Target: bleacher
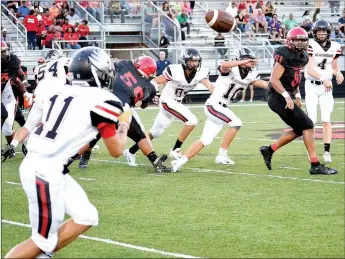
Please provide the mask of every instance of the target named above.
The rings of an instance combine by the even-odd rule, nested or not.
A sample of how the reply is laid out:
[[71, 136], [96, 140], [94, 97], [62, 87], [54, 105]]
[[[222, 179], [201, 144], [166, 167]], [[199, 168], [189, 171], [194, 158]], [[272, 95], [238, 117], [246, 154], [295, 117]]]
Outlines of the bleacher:
[[[94, 18], [75, 1], [69, 1], [70, 6], [77, 7], [81, 16], [89, 17], [89, 26], [90, 30], [89, 41], [95, 40], [101, 43], [101, 47], [105, 48], [109, 48], [110, 44], [141, 44], [141, 49], [132, 50], [130, 49], [121, 49], [121, 51], [109, 50], [112, 54], [114, 58], [127, 59], [131, 59], [137, 56], [142, 52], [149, 54], [156, 58], [159, 50], [158, 46], [160, 31], [165, 30], [162, 20], [164, 15], [160, 8], [161, 1], [157, 1], [159, 6], [155, 6], [155, 11], [160, 17], [158, 28], [151, 28], [150, 25], [144, 22], [143, 2], [141, 8], [141, 13], [125, 15], [125, 20], [122, 24], [119, 14], [114, 16], [114, 23], [110, 23], [110, 18], [103, 5], [101, 5], [101, 23]], [[214, 45], [214, 39], [217, 33], [210, 28], [205, 22], [204, 18], [206, 10], [217, 9], [225, 10], [228, 7], [229, 1], [196, 1], [191, 21], [191, 26], [190, 35], [186, 36], [186, 40], [182, 42], [180, 38], [173, 39], [170, 36], [169, 57], [173, 62], [178, 62], [182, 50], [186, 47], [196, 47], [201, 51], [203, 58], [203, 65], [210, 69], [212, 75], [217, 75], [217, 67], [223, 59], [221, 57]], [[235, 48], [242, 46], [246, 46], [252, 49], [260, 61], [258, 67], [259, 71], [264, 74], [269, 74], [272, 68], [274, 47], [268, 43], [268, 33], [259, 33], [255, 34], [255, 42], [249, 42], [246, 35], [237, 30], [233, 32], [224, 33], [225, 41], [225, 46], [228, 50], [223, 58], [230, 59], [232, 58], [231, 54]], [[2, 7], [2, 26], [6, 27], [12, 39], [11, 46], [12, 50], [22, 59], [23, 64], [28, 67], [29, 75], [29, 80], [33, 78], [32, 69], [36, 64], [39, 57], [44, 56], [45, 50], [27, 50], [26, 37], [26, 32], [24, 27], [19, 22], [15, 23], [11, 22], [15, 17], [8, 17], [3, 13], [7, 11]], [[303, 13], [308, 8], [312, 16], [314, 8], [312, 1], [307, 7], [300, 2], [292, 0], [286, 0], [284, 5], [275, 5], [279, 21], [283, 16], [288, 17], [292, 11], [297, 21], [301, 22]], [[336, 25], [339, 17], [335, 16], [331, 16], [330, 10], [326, 4], [325, 8], [321, 8], [321, 17]], [[203, 94], [206, 89], [200, 85], [192, 92], [195, 94]], [[345, 61], [344, 56], [339, 59], [339, 64], [344, 71], [345, 69]], [[68, 57], [73, 51], [62, 50]], [[345, 2], [341, 2], [340, 10], [345, 9]], [[54, 44], [54, 47], [59, 48], [59, 44]], [[169, 2], [174, 5], [174, 0]]]

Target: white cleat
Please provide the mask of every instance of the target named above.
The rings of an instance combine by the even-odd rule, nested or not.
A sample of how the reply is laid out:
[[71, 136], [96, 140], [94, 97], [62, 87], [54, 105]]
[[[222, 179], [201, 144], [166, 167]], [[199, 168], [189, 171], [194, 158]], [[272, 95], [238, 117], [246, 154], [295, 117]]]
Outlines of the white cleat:
[[323, 155], [324, 163], [331, 163], [332, 161], [331, 156], [329, 152], [324, 152]]
[[216, 160], [215, 158], [215, 163], [218, 164], [233, 165], [236, 163], [232, 160], [230, 158], [228, 155], [217, 155]]
[[129, 166], [135, 167], [137, 166], [136, 162], [136, 158], [135, 154], [131, 154], [129, 151], [129, 149], [125, 149], [127, 150], [124, 150], [123, 154], [127, 160]]
[[176, 160], [180, 159], [183, 155], [183, 154], [180, 148], [176, 148], [175, 150], [170, 150], [169, 155], [175, 159]]
[[182, 163], [180, 159], [176, 159], [176, 160], [171, 161], [172, 168], [172, 172], [175, 172], [173, 173], [180, 171], [181, 167], [182, 167]]

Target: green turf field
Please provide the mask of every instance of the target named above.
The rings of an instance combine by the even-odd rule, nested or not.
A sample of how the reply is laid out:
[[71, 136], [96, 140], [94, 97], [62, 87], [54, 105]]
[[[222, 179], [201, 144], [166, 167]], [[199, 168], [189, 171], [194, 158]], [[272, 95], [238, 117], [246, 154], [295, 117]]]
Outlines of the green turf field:
[[[200, 154], [185, 165], [181, 172], [172, 174], [155, 174], [147, 159], [140, 152], [136, 159], [141, 165], [135, 168], [127, 166], [123, 157], [115, 160], [108, 155], [102, 143], [99, 150], [93, 153], [88, 170], [77, 169], [78, 161], [71, 165], [71, 174], [85, 190], [93, 204], [97, 207], [100, 217], [100, 224], [84, 234], [92, 239], [80, 238], [70, 246], [57, 253], [56, 257], [85, 257], [140, 258], [184, 257], [235, 258], [243, 257], [278, 258], [286, 257], [295, 258], [344, 258], [344, 139], [333, 140], [331, 148], [333, 161], [331, 165], [339, 170], [338, 175], [326, 176], [310, 176], [306, 152], [302, 140], [298, 140], [278, 151], [273, 158], [273, 171], [268, 171], [258, 150], [260, 146], [270, 144], [273, 135], [277, 136], [285, 126], [275, 114], [262, 102], [233, 105], [232, 110], [243, 120], [243, 126], [229, 150], [230, 157], [237, 163], [233, 166], [221, 166], [214, 163], [215, 156], [219, 148], [220, 138], [218, 138]], [[17, 157], [2, 164], [2, 257], [6, 254], [11, 247], [29, 237], [31, 232], [27, 225], [19, 225], [29, 223], [27, 211], [27, 200], [19, 182], [18, 168], [23, 156], [17, 153]], [[153, 141], [153, 145], [158, 153], [167, 153], [173, 145], [182, 124], [174, 121], [161, 138]], [[200, 123], [182, 147], [183, 150], [200, 136], [205, 119], [202, 107], [192, 109], [199, 119]], [[344, 131], [344, 99], [338, 99], [332, 117], [338, 129]], [[150, 128], [158, 110], [151, 109], [139, 112], [146, 129]], [[321, 140], [317, 140], [318, 153], [322, 155], [323, 145]]]

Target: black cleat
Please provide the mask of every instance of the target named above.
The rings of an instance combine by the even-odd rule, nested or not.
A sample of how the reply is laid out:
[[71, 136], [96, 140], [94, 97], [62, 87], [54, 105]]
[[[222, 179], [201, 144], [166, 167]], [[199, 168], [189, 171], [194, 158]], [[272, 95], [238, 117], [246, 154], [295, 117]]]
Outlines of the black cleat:
[[167, 160], [168, 156], [166, 155], [161, 155], [160, 157], [159, 155], [153, 164], [153, 166], [155, 170], [155, 172], [160, 173], [168, 173], [172, 172], [172, 168], [166, 167], [166, 166], [162, 164]]
[[88, 163], [90, 159], [91, 153], [91, 151], [85, 151], [83, 155], [81, 156], [79, 164], [79, 168], [82, 169], [86, 169], [88, 167]]
[[311, 166], [309, 170], [310, 174], [313, 175], [320, 174], [324, 175], [328, 175], [337, 174], [338, 172], [337, 170], [329, 167], [327, 167], [324, 165], [321, 164], [317, 166]]
[[272, 170], [271, 161], [272, 157], [272, 153], [270, 152], [269, 152], [268, 148], [270, 147], [266, 146], [263, 146], [261, 147], [260, 148], [260, 152], [262, 155], [264, 159], [264, 161], [268, 169], [268, 170]]

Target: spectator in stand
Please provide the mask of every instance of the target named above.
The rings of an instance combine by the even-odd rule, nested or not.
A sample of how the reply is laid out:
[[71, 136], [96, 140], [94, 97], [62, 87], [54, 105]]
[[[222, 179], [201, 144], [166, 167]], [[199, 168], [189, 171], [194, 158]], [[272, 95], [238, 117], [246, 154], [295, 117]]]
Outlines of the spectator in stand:
[[310, 11], [308, 10], [306, 10], [302, 16], [302, 20], [304, 21], [305, 20], [310, 20], [311, 22], [310, 15]]
[[320, 13], [321, 9], [320, 8], [316, 8], [313, 16], [312, 22], [315, 23], [316, 21], [321, 19]]
[[177, 16], [177, 20], [178, 20], [180, 25], [182, 29], [186, 27], [187, 29], [187, 35], [191, 34], [190, 33], [190, 23], [188, 21], [188, 17], [187, 13], [181, 13], [181, 14]]
[[278, 20], [278, 16], [277, 14], [273, 14], [272, 20], [271, 21], [269, 25], [271, 33], [272, 31], [276, 31], [276, 33], [281, 26], [281, 21]]
[[189, 1], [191, 10], [192, 10], [191, 13], [191, 17], [193, 15], [193, 11], [195, 6], [195, 1]]
[[140, 6], [141, 8], [140, 0], [127, 0], [128, 12], [133, 15], [136, 15], [140, 13]]
[[297, 22], [294, 18], [293, 13], [290, 13], [289, 15], [289, 19], [285, 20], [284, 23], [286, 30], [289, 31], [291, 29], [296, 27], [297, 26]]
[[261, 5], [260, 2], [256, 2], [258, 3], [253, 4], [255, 3], [251, 3], [252, 5], [251, 13], [255, 14], [253, 15], [257, 14], [259, 9], [261, 9], [264, 15], [265, 15], [264, 12], [264, 8], [262, 7], [265, 7]]
[[46, 26], [45, 28], [44, 23], [41, 19], [39, 22], [39, 25], [37, 29], [36, 39], [36, 43], [40, 51], [43, 47], [42, 46], [42, 38], [43, 40], [45, 33], [46, 35]]
[[25, 18], [23, 22], [24, 25], [27, 31], [28, 48], [33, 50], [35, 49], [36, 41], [37, 27], [38, 29], [39, 23], [37, 17], [33, 14], [35, 14], [35, 11], [34, 10], [30, 10], [30, 14], [27, 16]]
[[85, 40], [87, 40], [87, 38], [90, 32], [90, 30], [88, 26], [88, 21], [86, 20], [82, 20], [81, 24], [77, 26], [76, 31], [81, 39], [82, 36]]
[[62, 13], [68, 15], [70, 10], [70, 8], [68, 2], [63, 2], [60, 9]]
[[77, 14], [76, 13], [74, 8], [70, 8], [69, 14], [65, 17], [68, 19], [69, 23], [70, 24], [74, 26], [76, 24], [74, 23], [79, 23], [80, 21], [80, 16]]
[[46, 11], [49, 11], [49, 7], [50, 9], [52, 3], [49, 1], [39, 1], [39, 4], [43, 9], [44, 14]]
[[50, 18], [49, 9], [42, 15], [42, 19], [44, 26], [48, 28], [49, 26], [53, 25], [53, 20]]
[[248, 37], [248, 41], [251, 42], [255, 41], [254, 40], [253, 28], [255, 23], [255, 21], [253, 17], [253, 14], [246, 14], [244, 19], [245, 29], [245, 33]]
[[64, 24], [62, 26], [62, 32], [65, 33], [66, 33], [68, 28], [72, 27], [73, 29], [73, 25], [70, 24], [68, 19], [66, 18], [65, 17]]
[[264, 32], [267, 33], [267, 24], [265, 15], [263, 13], [261, 8], [259, 8], [257, 12], [257, 14], [254, 14], [254, 18], [255, 24], [256, 33], [260, 32], [259, 31], [259, 27], [260, 28], [264, 29]]
[[239, 14], [235, 16], [237, 27], [242, 31], [240, 32], [244, 32], [245, 30], [245, 23], [244, 21], [246, 13], [246, 9], [243, 9]]
[[80, 49], [81, 47], [78, 43], [79, 37], [78, 39], [78, 35], [74, 32], [74, 29], [70, 27], [71, 28], [68, 28], [66, 33], [64, 35], [63, 39], [67, 41], [69, 41], [65, 43], [65, 47], [68, 49]]
[[271, 2], [272, 1], [268, 1], [263, 7], [264, 12], [266, 19], [266, 20], [269, 25], [271, 21], [272, 21], [274, 13], [275, 13], [275, 10]]
[[18, 1], [6, 1], [6, 2], [5, 6], [11, 11], [10, 9], [12, 9], [14, 14], [15, 13], [18, 11]]
[[345, 34], [345, 8], [343, 11], [343, 17], [341, 17], [338, 21], [338, 27], [341, 32]]
[[340, 5], [340, 1], [328, 1], [329, 3], [332, 15], [330, 16], [340, 16], [339, 11]]
[[309, 38], [313, 38], [312, 30], [310, 29], [312, 29], [312, 25], [310, 21], [308, 20], [304, 20], [301, 26], [300, 27], [307, 31], [308, 35]]
[[145, 15], [144, 21], [147, 23], [152, 24], [152, 27], [156, 27], [158, 23], [158, 15], [156, 14], [152, 4], [151, 1], [149, 1], [146, 6], [144, 10], [144, 17]]
[[[176, 13], [174, 9], [172, 9], [170, 14], [168, 14], [168, 17], [171, 19], [166, 19], [164, 22], [165, 31], [168, 36], [169, 36], [175, 41], [178, 39], [179, 35], [179, 30], [181, 30], [179, 23], [176, 18]], [[185, 38], [184, 33], [182, 30], [182, 37], [183, 41]], [[178, 28], [176, 28], [175, 23], [180, 27]], [[175, 37], [176, 35], [176, 39]]]
[[181, 3], [181, 7], [182, 13], [185, 13], [189, 15], [190, 16], [191, 16], [192, 10], [190, 6], [190, 4], [188, 0], [183, 0]]
[[100, 21], [100, 2], [96, 1], [88, 1], [88, 7], [85, 9], [95, 18], [96, 18], [97, 21]]
[[170, 9], [169, 2], [165, 1], [162, 6], [162, 10], [167, 16], [170, 12]]
[[232, 17], [236, 17], [238, 13], [238, 7], [237, 9], [236, 4], [233, 0], [232, 2], [229, 2], [229, 6], [226, 8], [226, 12], [230, 14]]
[[286, 36], [285, 29], [281, 27], [279, 27], [279, 28], [275, 36], [275, 37], [277, 44], [284, 44], [285, 42]]
[[124, 23], [125, 21], [124, 12], [121, 6], [121, 4], [119, 0], [110, 0], [108, 4], [108, 13], [110, 17], [111, 23], [114, 23], [113, 16], [116, 15], [120, 15], [121, 19], [121, 23]]
[[217, 50], [221, 56], [222, 60], [223, 59], [227, 51], [227, 48], [218, 48], [221, 47], [225, 47], [225, 37], [221, 34], [223, 33], [218, 33], [216, 37], [214, 39], [214, 46], [217, 47], [218, 47]]
[[167, 57], [168, 55], [168, 47], [170, 44], [169, 40], [168, 39], [165, 34], [165, 31], [161, 31], [161, 35], [159, 43], [159, 47], [160, 47], [162, 52], [163, 50], [166, 54]]
[[54, 1], [52, 5], [49, 9], [50, 18], [52, 19], [56, 18], [59, 14], [60, 13], [60, 9], [57, 6], [55, 2]]
[[49, 28], [49, 30], [55, 29], [55, 31], [63, 32], [62, 26], [58, 23], [57, 19], [53, 19], [53, 26], [52, 24]]
[[238, 11], [239, 12], [240, 12], [245, 9], [246, 10], [247, 10], [247, 6], [244, 0], [240, 0], [240, 2], [239, 2], [237, 7]]
[[33, 6], [30, 8], [35, 10], [36, 8], [38, 11], [38, 13], [42, 14], [44, 11], [43, 7], [41, 7], [39, 1], [35, 1]]
[[[3, 27], [1, 37], [1, 41], [7, 42], [11, 42], [11, 37], [7, 34], [7, 30], [8, 29], [4, 28]], [[6, 44], [9, 45], [9, 43]]]
[[157, 66], [157, 70], [156, 75], [157, 77], [161, 75], [162, 75], [163, 72], [167, 66], [171, 64], [171, 62], [167, 59], [166, 58], [166, 52], [164, 51], [160, 51], [159, 55], [159, 59], [160, 60], [156, 61]]
[[330, 37], [331, 39], [335, 39], [336, 42], [341, 43], [342, 43], [342, 40], [340, 40], [345, 38], [344, 34], [340, 31], [338, 27], [334, 28], [334, 33], [333, 31]]
[[30, 13], [29, 3], [28, 3], [24, 1], [23, 1], [21, 6], [18, 8], [17, 15], [18, 13], [17, 18], [21, 21], [23, 21], [25, 17], [29, 15]]
[[[54, 44], [57, 44], [58, 43], [61, 49], [65, 48], [65, 44], [67, 43], [62, 42], [58, 42], [63, 39], [62, 34], [60, 32], [56, 32], [54, 35], [54, 39], [52, 40], [56, 43]], [[56, 45], [54, 47], [56, 48]]]

